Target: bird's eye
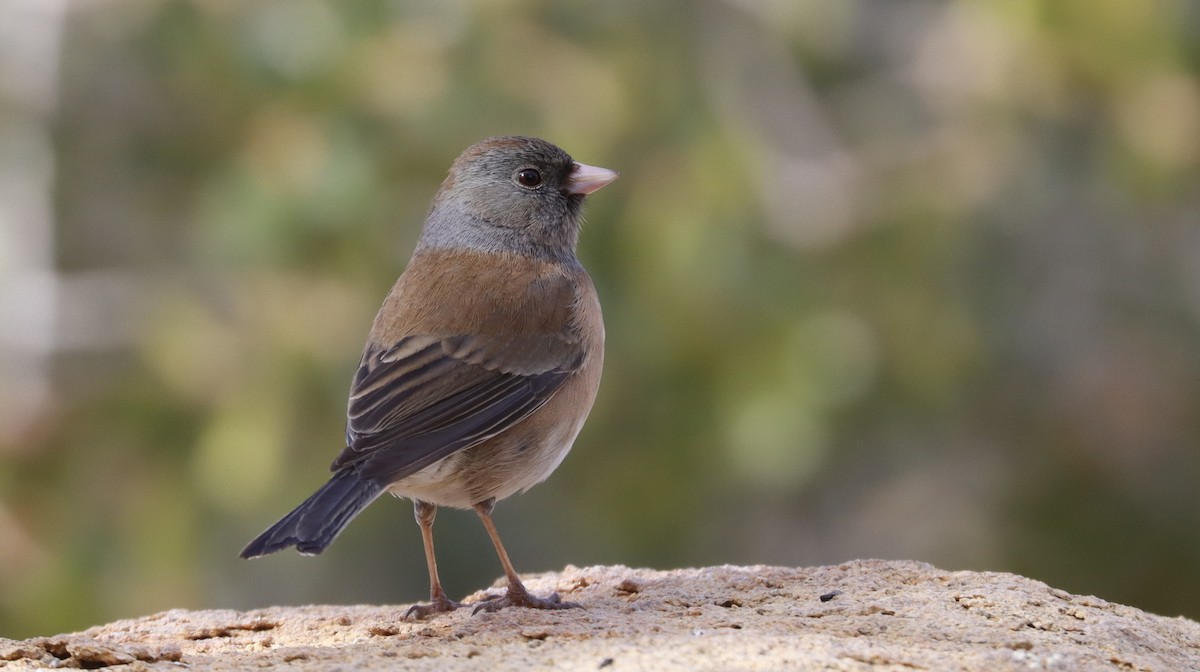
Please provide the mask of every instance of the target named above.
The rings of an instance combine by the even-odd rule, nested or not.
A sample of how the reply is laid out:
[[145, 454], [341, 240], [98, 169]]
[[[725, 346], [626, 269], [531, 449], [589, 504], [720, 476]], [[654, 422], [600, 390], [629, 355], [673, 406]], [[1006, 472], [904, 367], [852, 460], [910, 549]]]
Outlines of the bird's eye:
[[532, 188], [539, 186], [542, 182], [542, 177], [539, 171], [531, 168], [527, 168], [519, 171], [516, 176], [518, 183], [523, 186]]

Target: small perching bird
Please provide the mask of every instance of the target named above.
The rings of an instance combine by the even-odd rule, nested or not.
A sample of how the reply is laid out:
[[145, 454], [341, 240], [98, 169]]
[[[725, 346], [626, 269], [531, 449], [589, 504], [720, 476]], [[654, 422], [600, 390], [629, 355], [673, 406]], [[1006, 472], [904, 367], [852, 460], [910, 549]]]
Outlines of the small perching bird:
[[491, 137], [468, 148], [455, 161], [434, 200], [413, 256], [376, 316], [350, 391], [345, 448], [332, 464], [333, 476], [324, 486], [245, 547], [242, 558], [259, 557], [294, 545], [301, 554], [320, 554], [361, 510], [385, 492], [412, 499], [423, 540], [430, 580], [430, 604], [415, 606], [406, 615], [419, 618], [464, 606], [448, 598], [438, 576], [431, 531], [438, 506], [475, 509], [493, 543], [509, 584], [503, 596], [480, 602], [476, 609], [494, 611], [509, 606], [556, 609], [578, 605], [530, 595], [512, 566], [491, 518], [494, 503], [543, 481], [563, 460], [581, 429], [596, 396], [602, 370], [604, 333], [601, 311], [594, 285], [576, 255], [584, 196], [614, 181], [617, 172], [576, 162], [562, 149], [535, 137]]

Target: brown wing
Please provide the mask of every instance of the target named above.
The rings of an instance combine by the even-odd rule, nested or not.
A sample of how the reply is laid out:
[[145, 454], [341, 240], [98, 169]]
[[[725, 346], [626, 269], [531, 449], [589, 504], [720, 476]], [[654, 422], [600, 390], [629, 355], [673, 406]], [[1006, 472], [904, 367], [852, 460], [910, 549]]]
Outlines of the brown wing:
[[388, 485], [458, 450], [472, 446], [506, 430], [545, 404], [582, 362], [583, 350], [569, 339], [554, 335], [502, 337], [458, 336], [439, 339], [412, 335], [389, 349], [367, 348], [355, 377], [348, 410], [347, 447], [331, 465], [334, 471], [354, 465], [361, 477]]

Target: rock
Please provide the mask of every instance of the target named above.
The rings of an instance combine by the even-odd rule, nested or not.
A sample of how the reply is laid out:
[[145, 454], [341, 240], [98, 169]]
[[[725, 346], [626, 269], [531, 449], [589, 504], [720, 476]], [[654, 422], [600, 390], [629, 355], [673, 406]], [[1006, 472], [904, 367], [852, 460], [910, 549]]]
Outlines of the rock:
[[0, 640], [0, 668], [25, 669], [60, 667], [214, 671], [272, 667], [301, 670], [513, 670], [546, 669], [597, 670], [763, 670], [796, 669], [845, 670], [1200, 670], [1200, 624], [1183, 618], [1161, 617], [1092, 597], [1073, 595], [1027, 578], [1005, 573], [947, 572], [916, 562], [857, 561], [836, 566], [800, 569], [760, 566], [657, 571], [619, 567], [576, 568], [530, 577], [526, 585], [537, 594], [555, 591], [586, 608], [558, 611], [509, 610], [472, 615], [468, 608], [415, 623], [402, 619], [408, 605], [276, 607], [247, 612], [175, 610], [97, 627], [79, 633], [19, 641]]

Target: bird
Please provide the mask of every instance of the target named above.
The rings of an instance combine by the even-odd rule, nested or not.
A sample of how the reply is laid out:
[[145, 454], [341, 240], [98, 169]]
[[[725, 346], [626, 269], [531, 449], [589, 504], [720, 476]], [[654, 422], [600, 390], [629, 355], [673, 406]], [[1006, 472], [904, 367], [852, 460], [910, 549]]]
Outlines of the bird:
[[438, 507], [474, 509], [493, 545], [508, 583], [503, 595], [487, 597], [475, 605], [475, 613], [513, 607], [556, 609], [579, 607], [556, 594], [538, 598], [525, 588], [502, 543], [491, 516], [497, 502], [542, 482], [561, 464], [581, 430], [596, 397], [603, 367], [604, 325], [596, 288], [577, 256], [584, 198], [619, 177], [616, 171], [580, 163], [549, 141], [525, 136], [490, 137], [470, 146], [456, 159], [434, 197], [413, 254], [376, 315], [350, 388], [344, 448], [331, 464], [332, 477], [311, 496], [248, 544], [239, 555], [250, 559], [293, 547], [306, 556], [322, 553], [357, 514], [385, 492], [412, 500], [422, 538], [430, 585], [430, 604], [415, 604], [404, 617], [419, 619], [467, 606], [448, 597], [438, 576], [432, 528]]

